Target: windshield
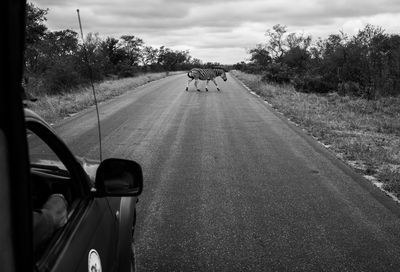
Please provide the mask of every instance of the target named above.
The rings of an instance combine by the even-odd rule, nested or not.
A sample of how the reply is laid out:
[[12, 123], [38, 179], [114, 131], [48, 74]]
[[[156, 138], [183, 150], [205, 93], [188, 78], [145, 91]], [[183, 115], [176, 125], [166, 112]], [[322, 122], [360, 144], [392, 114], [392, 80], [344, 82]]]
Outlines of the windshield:
[[[254, 0], [200, 1], [178, 0], [120, 1], [88, 0], [57, 1], [37, 0], [27, 4], [27, 26], [24, 82], [25, 104], [48, 122], [76, 157], [95, 160], [117, 158], [137, 161], [143, 167], [144, 189], [137, 207], [137, 231], [134, 236], [138, 271], [388, 271], [400, 266], [400, 211], [400, 23], [400, 0], [367, 1], [353, 0], [341, 1], [301, 0], [264, 1]], [[29, 135], [32, 166], [65, 169], [51, 153]], [[91, 178], [95, 177], [97, 165], [84, 164]], [[92, 92], [96, 94], [99, 122]]]

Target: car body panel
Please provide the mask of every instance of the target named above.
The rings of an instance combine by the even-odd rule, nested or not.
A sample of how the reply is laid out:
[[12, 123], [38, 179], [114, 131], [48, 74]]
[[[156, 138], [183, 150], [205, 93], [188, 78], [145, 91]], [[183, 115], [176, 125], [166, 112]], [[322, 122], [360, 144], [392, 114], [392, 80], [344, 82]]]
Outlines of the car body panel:
[[[130, 271], [132, 232], [135, 221], [135, 207], [138, 197], [96, 197], [94, 188], [95, 174], [98, 167], [98, 162], [75, 157], [55, 132], [45, 121], [32, 111], [25, 109], [27, 127], [49, 145], [52, 150], [58, 155], [70, 174], [73, 181], [78, 189], [79, 201], [75, 206], [65, 227], [60, 230], [36, 264], [39, 271], [88, 271], [88, 255], [92, 250], [96, 251], [100, 259], [103, 271]], [[52, 166], [61, 166], [60, 163], [49, 160], [37, 161]]]
[[[113, 217], [109, 208], [106, 198], [91, 199], [86, 205], [85, 211], [72, 228], [71, 232], [63, 242], [65, 246], [58, 256], [53, 267], [48, 271], [88, 271], [88, 256], [90, 251], [94, 249], [98, 252], [101, 260], [101, 264], [103, 271], [117, 271], [116, 268], [117, 263], [115, 235], [118, 233], [117, 228], [117, 222]], [[46, 267], [41, 266], [41, 269]]]

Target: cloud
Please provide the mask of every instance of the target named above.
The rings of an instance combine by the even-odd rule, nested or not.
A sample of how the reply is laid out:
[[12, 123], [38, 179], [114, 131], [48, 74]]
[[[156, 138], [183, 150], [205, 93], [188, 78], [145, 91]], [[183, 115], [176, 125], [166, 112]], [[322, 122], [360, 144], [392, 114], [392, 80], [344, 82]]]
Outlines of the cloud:
[[325, 37], [329, 34], [336, 33], [340, 30], [353, 34], [367, 23], [379, 25], [391, 33], [399, 33], [400, 1], [396, 0], [377, 0], [373, 1], [351, 0], [295, 0], [266, 0], [227, 0], [223, 1], [211, 0], [198, 1], [194, 0], [148, 0], [144, 1], [120, 0], [115, 1], [103, 0], [94, 0], [72, 1], [35, 0], [35, 4], [42, 8], [49, 8], [48, 21], [49, 28], [53, 30], [69, 28], [77, 30], [78, 25], [75, 11], [79, 7], [85, 32], [97, 32], [102, 36], [111, 36], [118, 37], [124, 34], [132, 34], [145, 40], [147, 44], [155, 46], [165, 45], [175, 49], [185, 46], [191, 50], [191, 54], [206, 61], [215, 61], [233, 63], [246, 59], [246, 49], [265, 41], [264, 33], [274, 25], [279, 24], [287, 25], [290, 32], [303, 32], [314, 37]]

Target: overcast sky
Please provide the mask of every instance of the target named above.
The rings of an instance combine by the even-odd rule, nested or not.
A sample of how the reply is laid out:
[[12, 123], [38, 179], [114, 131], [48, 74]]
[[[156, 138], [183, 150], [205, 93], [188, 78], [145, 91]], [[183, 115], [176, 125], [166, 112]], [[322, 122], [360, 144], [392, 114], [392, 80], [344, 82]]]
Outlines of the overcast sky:
[[112, 36], [117, 38], [127, 34], [138, 36], [144, 40], [146, 44], [156, 47], [163, 45], [173, 49], [190, 50], [190, 55], [205, 62], [210, 61], [231, 64], [247, 60], [249, 56], [246, 52], [257, 44], [265, 41], [264, 32], [276, 24], [286, 25], [289, 32], [295, 32], [309, 34], [314, 38], [320, 37], [324, 38], [328, 35], [342, 30], [349, 34], [354, 34], [368, 23], [381, 26], [389, 33], [395, 33], [400, 34], [400, 0], [292, 0], [266, 0], [262, 1], [228, 0], [223, 1], [213, 0], [143, 0], [139, 1], [133, 0], [34, 0], [35, 5], [41, 8], [49, 8], [47, 25], [50, 30], [56, 30], [69, 28], [78, 32], [76, 9], [79, 8], [85, 33], [92, 32], [97, 32], [103, 37]]

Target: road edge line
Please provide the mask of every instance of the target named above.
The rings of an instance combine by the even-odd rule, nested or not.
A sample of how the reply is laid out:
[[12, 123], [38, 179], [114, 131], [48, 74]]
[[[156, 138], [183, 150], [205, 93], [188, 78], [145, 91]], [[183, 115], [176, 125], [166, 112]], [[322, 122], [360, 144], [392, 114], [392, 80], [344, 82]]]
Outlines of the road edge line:
[[[392, 203], [396, 205], [397, 209], [395, 213], [400, 217], [400, 211], [397, 206], [400, 204], [400, 199], [390, 192], [382, 188], [382, 184], [379, 180], [372, 176], [368, 175], [364, 175], [357, 172], [357, 168], [355, 168], [349, 164], [349, 163], [342, 159], [342, 157], [331, 149], [329, 149], [329, 145], [322, 143], [319, 139], [312, 135], [305, 129], [300, 125], [296, 123], [291, 120], [281, 112], [277, 111], [272, 104], [267, 101], [262, 97], [256, 93], [243, 82], [233, 74], [230, 74], [235, 80], [254, 96], [261, 100], [263, 105], [268, 105], [272, 113], [280, 119], [286, 122], [288, 126], [309, 143], [317, 143], [320, 145], [315, 145], [311, 144], [316, 151], [324, 151], [324, 155], [327, 155], [327, 158], [347, 174], [350, 176], [365, 189], [367, 189], [370, 193], [374, 193], [363, 185], [367, 184], [373, 186], [376, 191], [376, 187], [379, 191], [384, 193], [385, 199], [389, 199]], [[378, 201], [383, 205], [388, 208], [393, 212], [393, 207], [389, 207], [377, 199], [378, 195], [373, 194]], [[318, 150], [315, 148], [319, 146]]]

